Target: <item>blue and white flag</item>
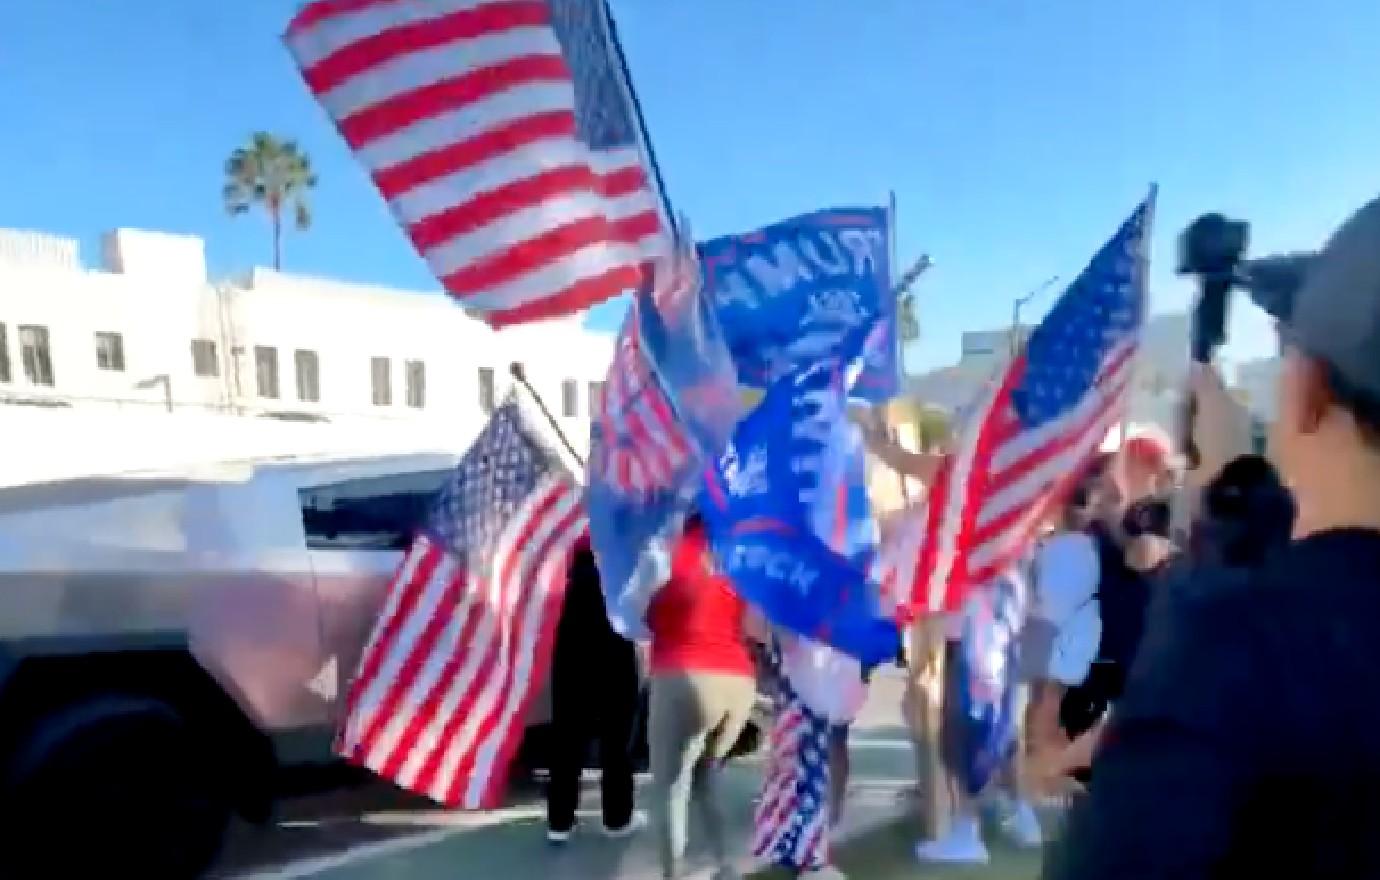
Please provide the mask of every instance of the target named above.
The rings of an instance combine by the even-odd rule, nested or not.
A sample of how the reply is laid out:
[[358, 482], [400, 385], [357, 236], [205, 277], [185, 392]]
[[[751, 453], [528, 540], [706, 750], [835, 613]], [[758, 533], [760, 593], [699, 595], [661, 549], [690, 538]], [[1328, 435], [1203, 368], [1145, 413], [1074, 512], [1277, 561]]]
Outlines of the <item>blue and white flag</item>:
[[853, 358], [835, 357], [798, 369], [774, 383], [759, 406], [740, 423], [723, 455], [706, 469], [701, 509], [721, 568], [745, 599], [760, 608], [772, 623], [845, 652], [869, 667], [895, 657], [900, 642], [895, 622], [881, 612], [877, 583], [869, 577], [876, 531], [866, 504], [858, 429], [846, 418], [845, 403], [852, 372], [845, 367], [861, 355], [861, 338], [872, 333], [864, 326], [844, 340]]
[[850, 393], [861, 399], [878, 402], [893, 398], [899, 391], [899, 345], [888, 248], [888, 217], [884, 208], [844, 208], [812, 212], [747, 233], [716, 238], [698, 245], [705, 279], [743, 384], [764, 389], [793, 369], [838, 353], [848, 335], [859, 327], [880, 324], [884, 338], [871, 348]]
[[956, 653], [959, 666], [958, 710], [962, 712], [963, 738], [963, 782], [969, 795], [977, 797], [1006, 763], [1017, 746], [1018, 725], [1015, 680], [1017, 665], [1018, 636], [1024, 624], [1027, 608], [1027, 590], [1025, 580], [1019, 572], [1012, 570], [993, 581], [973, 590], [966, 599], [960, 650]]
[[669, 574], [670, 542], [678, 535], [685, 511], [698, 492], [703, 464], [723, 450], [742, 409], [734, 367], [703, 288], [692, 248], [682, 248], [674, 262], [659, 265], [655, 288], [639, 290], [619, 335], [599, 411], [592, 420], [585, 500], [590, 522], [591, 545], [596, 555], [610, 620], [616, 629], [629, 638], [645, 637], [644, 613], [652, 595]]

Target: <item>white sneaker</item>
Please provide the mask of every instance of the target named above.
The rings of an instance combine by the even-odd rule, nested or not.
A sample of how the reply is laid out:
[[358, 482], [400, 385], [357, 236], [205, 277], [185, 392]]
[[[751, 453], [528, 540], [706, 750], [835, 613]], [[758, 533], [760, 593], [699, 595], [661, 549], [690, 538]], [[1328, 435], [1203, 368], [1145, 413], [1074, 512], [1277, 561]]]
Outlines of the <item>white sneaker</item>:
[[915, 846], [915, 857], [922, 862], [952, 864], [987, 865], [990, 860], [990, 855], [981, 837], [978, 821], [974, 818], [956, 819], [948, 834], [936, 840], [923, 841]]
[[547, 834], [548, 843], [553, 846], [560, 847], [566, 845], [572, 837], [575, 831], [576, 826], [572, 825], [569, 829], [562, 831], [555, 830], [548, 827]]
[[1001, 823], [1001, 828], [1013, 843], [1022, 848], [1031, 849], [1038, 849], [1044, 844], [1043, 832], [1032, 805], [1025, 801], [1014, 802], [1013, 807]]
[[804, 871], [799, 874], [799, 878], [811, 880], [847, 880], [847, 876], [839, 869], [833, 865], [825, 865], [821, 867]]
[[622, 828], [609, 828], [606, 824], [603, 829], [606, 837], [617, 839], [631, 836], [646, 828], [648, 821], [646, 815], [639, 811], [634, 811], [627, 823]]

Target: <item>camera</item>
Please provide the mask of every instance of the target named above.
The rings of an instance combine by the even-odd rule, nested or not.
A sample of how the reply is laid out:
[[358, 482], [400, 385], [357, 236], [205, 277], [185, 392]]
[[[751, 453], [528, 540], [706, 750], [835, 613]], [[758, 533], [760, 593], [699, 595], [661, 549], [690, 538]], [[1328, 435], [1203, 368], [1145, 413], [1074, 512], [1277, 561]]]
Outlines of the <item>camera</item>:
[[[1230, 295], [1233, 288], [1243, 288], [1257, 305], [1277, 320], [1287, 319], [1295, 297], [1315, 254], [1282, 255], [1250, 260], [1244, 258], [1249, 245], [1250, 229], [1248, 222], [1230, 219], [1219, 213], [1201, 215], [1179, 237], [1178, 274], [1198, 276], [1200, 289], [1192, 320], [1191, 354], [1195, 362], [1210, 363], [1214, 353], [1225, 342]], [[1190, 466], [1197, 467], [1198, 455], [1191, 438], [1196, 404], [1189, 399], [1184, 426], [1186, 451]]]
[[1230, 291], [1236, 281], [1236, 275], [1249, 243], [1249, 225], [1243, 221], [1231, 220], [1220, 214], [1206, 214], [1194, 221], [1180, 237], [1178, 274], [1196, 274], [1200, 280], [1200, 294], [1193, 315], [1191, 352], [1195, 362], [1208, 363], [1214, 351], [1226, 341], [1226, 328]]
[[1246, 221], [1231, 220], [1220, 214], [1213, 213], [1199, 217], [1180, 235], [1178, 274], [1191, 274], [1203, 276], [1233, 276], [1247, 249], [1249, 241], [1249, 225]]
[[1179, 275], [1197, 275], [1200, 281], [1200, 296], [1194, 311], [1192, 353], [1196, 361], [1207, 363], [1215, 350], [1225, 342], [1229, 294], [1233, 288], [1242, 288], [1259, 307], [1278, 320], [1288, 318], [1294, 298], [1315, 255], [1308, 253], [1283, 255], [1247, 260], [1245, 254], [1249, 246], [1250, 226], [1246, 221], [1230, 219], [1221, 214], [1211, 212], [1196, 219], [1179, 237]]

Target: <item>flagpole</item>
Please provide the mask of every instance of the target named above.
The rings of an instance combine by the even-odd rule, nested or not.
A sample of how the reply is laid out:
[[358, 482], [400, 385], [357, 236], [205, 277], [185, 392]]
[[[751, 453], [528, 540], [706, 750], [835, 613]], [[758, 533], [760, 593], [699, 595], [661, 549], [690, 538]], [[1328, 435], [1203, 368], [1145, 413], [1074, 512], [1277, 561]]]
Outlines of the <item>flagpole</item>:
[[[1147, 207], [1143, 230], [1141, 251], [1137, 258], [1137, 283], [1140, 287], [1140, 301], [1142, 305], [1142, 311], [1140, 327], [1142, 332], [1146, 322], [1149, 305], [1149, 243], [1152, 239], [1153, 226], [1158, 190], [1158, 182], [1151, 182], [1145, 198]], [[1120, 445], [1124, 446], [1131, 426], [1130, 399], [1128, 394], [1127, 404], [1123, 409], [1120, 436]]]
[[661, 171], [652, 144], [641, 105], [632, 81], [628, 64], [618, 36], [617, 27], [608, 0], [601, 0], [604, 20], [606, 24], [608, 37], [621, 71], [623, 84], [633, 111], [643, 149], [654, 178], [666, 220], [674, 237], [679, 238], [679, 230], [675, 214], [672, 208]]
[[583, 458], [575, 449], [541, 396], [531, 384], [526, 375], [523, 365], [518, 362], [511, 362], [509, 371], [513, 379], [528, 393], [567, 452], [582, 469], [586, 465]]

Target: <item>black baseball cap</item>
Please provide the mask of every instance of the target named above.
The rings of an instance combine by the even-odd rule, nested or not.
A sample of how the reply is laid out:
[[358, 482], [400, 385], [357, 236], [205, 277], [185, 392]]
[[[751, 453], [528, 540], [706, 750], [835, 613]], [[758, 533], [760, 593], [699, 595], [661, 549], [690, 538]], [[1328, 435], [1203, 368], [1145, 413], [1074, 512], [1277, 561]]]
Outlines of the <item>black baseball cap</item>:
[[1380, 401], [1380, 198], [1376, 198], [1357, 211], [1335, 232], [1321, 251], [1311, 255], [1255, 261], [1250, 268], [1252, 298], [1278, 321], [1282, 338], [1302, 351], [1327, 363], [1347, 386], [1368, 399]]

